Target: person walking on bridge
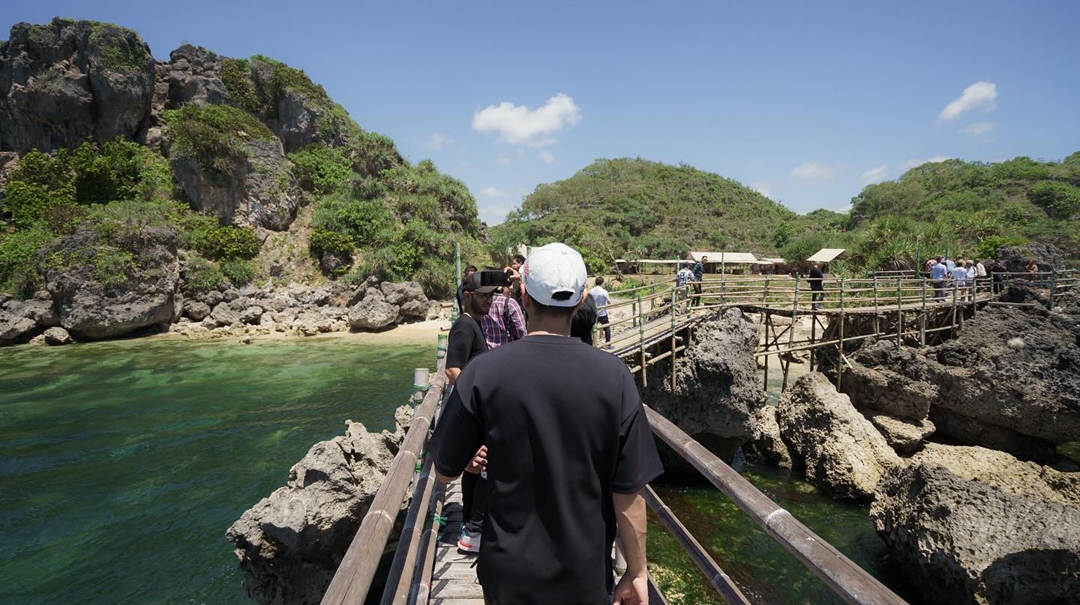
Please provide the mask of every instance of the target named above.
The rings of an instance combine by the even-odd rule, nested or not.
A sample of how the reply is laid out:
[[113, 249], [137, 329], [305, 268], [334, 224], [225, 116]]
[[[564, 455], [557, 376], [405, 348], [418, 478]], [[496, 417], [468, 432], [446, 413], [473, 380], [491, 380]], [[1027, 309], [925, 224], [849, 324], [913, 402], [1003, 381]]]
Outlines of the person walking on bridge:
[[825, 295], [823, 282], [824, 276], [819, 263], [815, 262], [810, 270], [808, 279], [812, 293], [812, 310], [821, 310], [823, 306], [822, 304]]
[[703, 276], [705, 271], [705, 265], [708, 261], [708, 256], [702, 256], [700, 260], [696, 262], [692, 270], [693, 276], [693, 287], [695, 294], [693, 298], [693, 305], [697, 306], [701, 304], [702, 285]]
[[943, 257], [939, 256], [934, 264], [930, 267], [930, 277], [932, 281], [934, 290], [933, 298], [939, 300], [944, 300], [946, 296], [945, 290], [947, 278], [949, 274], [947, 266], [943, 261]]
[[[461, 373], [431, 438], [434, 466], [440, 480], [449, 483], [469, 465], [480, 444], [486, 444], [491, 455], [487, 467], [490, 491], [477, 572], [488, 605], [570, 604], [587, 605], [622, 604], [647, 603], [645, 485], [664, 472], [634, 380], [624, 361], [569, 336], [573, 314], [584, 299], [587, 275], [580, 253], [562, 244], [551, 244], [533, 250], [522, 267], [523, 299], [528, 316], [528, 336], [479, 357]], [[617, 528], [627, 553], [627, 570], [615, 587], [610, 552]]]

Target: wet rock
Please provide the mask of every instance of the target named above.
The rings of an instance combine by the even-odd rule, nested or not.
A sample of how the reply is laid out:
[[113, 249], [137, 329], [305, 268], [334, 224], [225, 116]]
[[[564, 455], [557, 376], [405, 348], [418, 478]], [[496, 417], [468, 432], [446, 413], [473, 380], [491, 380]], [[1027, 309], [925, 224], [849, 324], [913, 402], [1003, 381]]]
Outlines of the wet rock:
[[58, 346], [71, 344], [73, 341], [69, 332], [61, 327], [51, 327], [45, 331], [44, 335], [45, 343], [49, 345]]
[[790, 389], [782, 394], [778, 408], [778, 419], [782, 435], [805, 465], [807, 480], [816, 485], [828, 488], [837, 496], [845, 498], [866, 498], [872, 496], [881, 478], [888, 469], [901, 464], [901, 460], [874, 426], [854, 408], [847, 396], [838, 392], [823, 374], [812, 372], [798, 379]]
[[235, 545], [235, 551], [245, 575], [244, 585], [250, 597], [263, 604], [302, 604], [319, 602], [380, 486], [404, 436], [404, 431], [399, 427], [396, 433], [371, 434], [362, 424], [349, 421], [347, 434], [314, 445], [305, 457], [291, 469], [288, 482], [248, 510], [227, 531], [227, 539]]
[[[692, 436], [705, 443], [715, 439], [733, 441], [735, 446], [753, 438], [755, 434], [754, 419], [757, 412], [767, 405], [767, 397], [758, 380], [752, 354], [757, 342], [757, 325], [737, 309], [729, 309], [715, 314], [695, 327], [687, 354], [676, 361], [675, 382], [671, 382], [671, 367], [665, 363], [650, 366], [648, 386], [642, 393], [643, 399], [652, 407]], [[716, 452], [720, 456], [728, 452]]]
[[892, 448], [902, 456], [908, 456], [918, 451], [926, 440], [936, 429], [933, 423], [926, 419], [913, 420], [869, 410], [862, 412], [878, 430]]
[[1072, 603], [1080, 592], [1080, 511], [1061, 504], [1012, 494], [1000, 488], [959, 477], [941, 466], [926, 463], [894, 468], [883, 482], [869, 511], [875, 528], [914, 587], [927, 602], [958, 604]]
[[777, 418], [777, 408], [770, 405], [755, 410], [752, 423], [754, 431], [752, 438], [742, 446], [747, 460], [758, 464], [790, 470], [794, 467], [791, 451], [782, 438]]

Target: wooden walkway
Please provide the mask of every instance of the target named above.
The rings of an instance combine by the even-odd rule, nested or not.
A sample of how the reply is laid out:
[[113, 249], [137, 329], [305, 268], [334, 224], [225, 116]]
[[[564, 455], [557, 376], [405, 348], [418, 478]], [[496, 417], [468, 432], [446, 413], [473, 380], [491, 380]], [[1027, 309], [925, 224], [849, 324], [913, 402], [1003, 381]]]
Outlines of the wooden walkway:
[[460, 478], [447, 486], [444, 497], [443, 512], [446, 522], [439, 535], [434, 568], [431, 581], [430, 605], [484, 605], [482, 588], [478, 582], [475, 571], [477, 555], [460, 553], [457, 548], [457, 541], [463, 524], [461, 483]]

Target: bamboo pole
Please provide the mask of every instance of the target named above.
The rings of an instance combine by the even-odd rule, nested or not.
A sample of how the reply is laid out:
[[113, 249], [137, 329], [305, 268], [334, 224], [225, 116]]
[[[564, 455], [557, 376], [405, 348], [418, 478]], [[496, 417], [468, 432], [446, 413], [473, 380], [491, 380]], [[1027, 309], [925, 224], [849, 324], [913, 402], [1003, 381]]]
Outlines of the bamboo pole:
[[844, 356], [844, 332], [845, 328], [844, 307], [844, 278], [840, 277], [840, 306], [839, 323], [838, 327], [839, 331], [839, 337], [838, 354], [836, 368], [837, 372], [836, 379], [836, 387], [838, 391], [840, 390]]
[[[789, 347], [793, 344], [795, 329], [798, 319], [799, 289], [800, 291], [800, 278], [798, 275], [796, 278], [794, 299], [792, 307], [792, 312], [788, 343]], [[781, 388], [781, 393], [787, 389], [790, 364], [790, 358], [785, 362], [783, 357], [779, 357], [783, 370], [783, 376]]]
[[415, 468], [416, 462], [427, 441], [435, 410], [441, 398], [446, 385], [446, 375], [440, 371], [416, 412], [405, 438], [363, 520], [321, 601], [322, 605], [343, 605], [347, 603], [363, 603], [369, 590], [383, 552]]
[[639, 292], [638, 297], [638, 304], [639, 312], [643, 314], [639, 319], [638, 323], [640, 356], [641, 360], [641, 370], [642, 388], [647, 387], [647, 368], [646, 355], [644, 341], [644, 323], [643, 308], [641, 304], [641, 295]]
[[422, 565], [418, 572], [410, 597], [411, 602], [417, 605], [427, 605], [432, 586], [432, 576], [434, 569], [434, 562], [438, 547], [438, 538], [441, 532], [441, 528], [435, 520], [441, 516], [445, 489], [445, 485], [437, 481], [436, 491], [433, 497], [434, 509], [433, 507], [431, 522], [425, 530], [426, 539]]
[[[416, 483], [412, 500], [388, 576], [388, 582], [384, 589], [380, 605], [404, 605], [407, 601], [420, 550], [421, 540], [431, 498], [436, 480], [430, 455], [424, 462], [420, 478]], [[410, 573], [405, 573], [406, 568]], [[397, 582], [393, 583], [396, 577]]]
[[920, 346], [926, 346], [926, 316], [927, 312], [926, 307], [926, 280], [921, 280], [921, 308], [919, 325], [920, 327]]
[[897, 311], [898, 315], [897, 319], [898, 323], [897, 330], [897, 347], [902, 346], [903, 320], [903, 297], [901, 279], [899, 276], [897, 279]]
[[680, 521], [674, 513], [662, 500], [656, 493], [651, 486], [646, 486], [644, 496], [648, 505], [656, 514], [669, 533], [676, 539], [714, 588], [729, 605], [750, 605], [750, 601], [745, 597], [732, 579], [727, 575]]
[[676, 316], [674, 312], [676, 292], [674, 288], [672, 291], [672, 305], [673, 311], [671, 315], [671, 376], [670, 387], [672, 392], [675, 392], [676, 369], [675, 365], [676, 341], [676, 333], [675, 329], [676, 321]]
[[907, 605], [906, 602], [796, 519], [787, 511], [779, 507], [748, 481], [676, 426], [654, 410], [646, 406], [646, 412], [653, 432], [700, 472], [715, 486], [727, 496], [771, 537], [820, 578], [843, 600], [852, 605]]

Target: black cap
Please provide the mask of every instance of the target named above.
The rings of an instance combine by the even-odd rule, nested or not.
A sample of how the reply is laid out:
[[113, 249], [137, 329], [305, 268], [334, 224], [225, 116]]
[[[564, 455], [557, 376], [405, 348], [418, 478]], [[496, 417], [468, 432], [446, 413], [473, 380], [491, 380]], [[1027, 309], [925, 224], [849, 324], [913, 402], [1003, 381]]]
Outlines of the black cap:
[[506, 276], [501, 270], [484, 270], [472, 274], [463, 281], [463, 291], [468, 292], [474, 292], [483, 294], [494, 292], [497, 288], [510, 285]]

